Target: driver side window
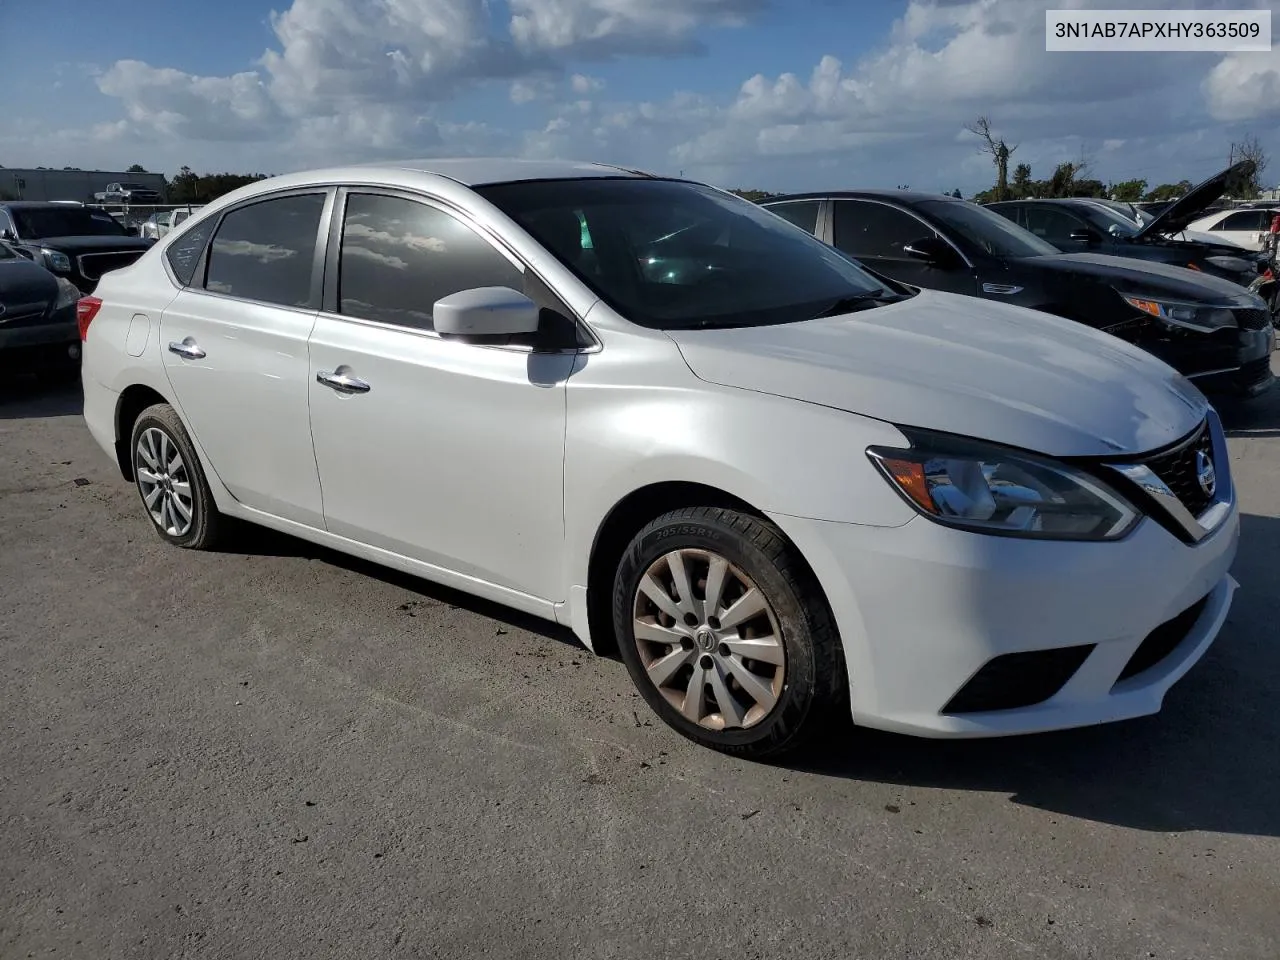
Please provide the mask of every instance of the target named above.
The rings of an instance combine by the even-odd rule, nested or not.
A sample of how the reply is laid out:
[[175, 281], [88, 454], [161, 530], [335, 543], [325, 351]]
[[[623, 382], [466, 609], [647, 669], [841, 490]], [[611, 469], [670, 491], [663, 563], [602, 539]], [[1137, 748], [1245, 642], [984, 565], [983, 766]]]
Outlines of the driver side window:
[[936, 232], [913, 216], [883, 203], [859, 200], [837, 199], [833, 205], [833, 244], [836, 248], [858, 258], [905, 259], [904, 247], [908, 244], [926, 237], [937, 237]]
[[1071, 239], [1071, 232], [1087, 229], [1086, 225], [1071, 214], [1049, 206], [1033, 206], [1026, 209], [1027, 230], [1056, 247], [1074, 243]]

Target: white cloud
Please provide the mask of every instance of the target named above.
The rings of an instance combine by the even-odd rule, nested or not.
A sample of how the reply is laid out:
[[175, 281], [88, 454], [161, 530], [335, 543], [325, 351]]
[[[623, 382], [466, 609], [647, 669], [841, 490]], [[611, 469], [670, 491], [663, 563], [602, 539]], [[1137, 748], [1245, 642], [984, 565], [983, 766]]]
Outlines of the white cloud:
[[597, 78], [582, 74], [574, 74], [570, 79], [570, 86], [574, 93], [581, 94], [588, 94], [602, 90], [605, 86], [604, 81]]
[[278, 117], [275, 105], [255, 72], [245, 72], [226, 77], [207, 77], [188, 74], [175, 69], [158, 69], [136, 60], [121, 60], [97, 78], [97, 86], [102, 93], [119, 99], [124, 106], [126, 118], [142, 131], [166, 137], [230, 140], [256, 139], [269, 134]]
[[766, 0], [581, 0], [509, 0], [512, 16], [510, 28], [514, 40], [524, 49], [556, 51], [582, 58], [605, 59], [624, 54], [665, 54], [686, 53], [700, 49], [694, 34], [702, 26], [736, 27], [744, 24], [768, 5]]
[[1280, 117], [1280, 46], [1273, 46], [1272, 51], [1231, 54], [1218, 63], [1204, 81], [1204, 90], [1212, 116], [1221, 121], [1257, 120]]

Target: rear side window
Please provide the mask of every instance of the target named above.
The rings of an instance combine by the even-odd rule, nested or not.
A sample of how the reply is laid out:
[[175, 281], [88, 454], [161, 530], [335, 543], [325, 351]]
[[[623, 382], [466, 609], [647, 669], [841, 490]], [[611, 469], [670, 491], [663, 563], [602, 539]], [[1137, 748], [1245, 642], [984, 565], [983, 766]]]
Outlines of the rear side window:
[[[366, 194], [350, 194], [346, 204], [339, 265], [339, 310], [340, 314], [418, 329], [433, 330], [432, 309], [436, 300], [460, 291], [485, 286], [502, 286], [523, 290], [523, 273], [472, 228], [450, 214], [419, 202], [395, 197]], [[574, 219], [571, 232], [574, 244], [580, 243], [583, 227]]]
[[1217, 223], [1211, 229], [1216, 230], [1239, 231], [1252, 231], [1263, 230], [1267, 219], [1265, 211], [1252, 210], [1233, 213]]
[[319, 307], [313, 296], [312, 278], [318, 231], [325, 198], [323, 192], [270, 199], [233, 210], [224, 216], [214, 237], [209, 255], [205, 286], [209, 291], [241, 298], [293, 307]]
[[767, 205], [766, 209], [806, 231], [811, 234], [816, 234], [817, 221], [821, 200], [803, 200]]
[[215, 217], [198, 224], [178, 237], [166, 250], [166, 257], [175, 276], [184, 287], [191, 284], [196, 268], [212, 233], [216, 221]]
[[1074, 216], [1060, 209], [1046, 205], [1027, 208], [1025, 215], [1025, 227], [1037, 236], [1056, 246], [1070, 243], [1072, 231], [1085, 229], [1084, 224]]

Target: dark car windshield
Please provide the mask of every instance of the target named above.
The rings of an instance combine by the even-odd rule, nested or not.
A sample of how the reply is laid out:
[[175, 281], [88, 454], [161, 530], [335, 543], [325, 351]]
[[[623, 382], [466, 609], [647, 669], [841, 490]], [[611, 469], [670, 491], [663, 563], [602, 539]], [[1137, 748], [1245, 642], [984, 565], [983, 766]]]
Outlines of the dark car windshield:
[[121, 224], [108, 214], [102, 211], [76, 207], [49, 206], [44, 207], [10, 208], [19, 236], [24, 239], [34, 239], [50, 237], [87, 236], [125, 236], [129, 234]]
[[1134, 236], [1142, 229], [1134, 219], [1125, 216], [1117, 210], [1100, 204], [1085, 204], [1084, 214], [1095, 226], [1112, 235], [1126, 238]]
[[938, 220], [975, 246], [996, 257], [1020, 258], [1056, 254], [1060, 252], [1053, 246], [999, 214], [970, 202], [958, 200], [925, 200], [918, 204], [920, 211]]
[[814, 236], [751, 203], [708, 187], [684, 182], [643, 178], [604, 178], [510, 183], [477, 188], [478, 192], [514, 219], [613, 307], [632, 322], [659, 329], [777, 324], [811, 319], [847, 300], [863, 300], [881, 293], [888, 300], [901, 296]]

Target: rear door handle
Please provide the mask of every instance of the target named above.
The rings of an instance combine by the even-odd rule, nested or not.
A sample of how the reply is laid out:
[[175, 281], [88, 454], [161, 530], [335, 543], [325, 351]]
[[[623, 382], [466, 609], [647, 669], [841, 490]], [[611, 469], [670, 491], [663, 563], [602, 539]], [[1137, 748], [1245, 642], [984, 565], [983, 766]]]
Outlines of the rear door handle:
[[180, 342], [173, 341], [168, 344], [168, 350], [173, 353], [188, 359], [200, 359], [206, 357], [206, 352], [196, 344], [192, 337], [188, 337]]
[[371, 389], [368, 383], [351, 375], [348, 367], [341, 366], [332, 372], [318, 372], [315, 379], [320, 383], [340, 392], [353, 393], [367, 393]]

